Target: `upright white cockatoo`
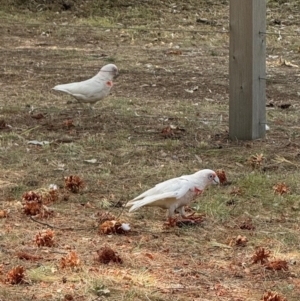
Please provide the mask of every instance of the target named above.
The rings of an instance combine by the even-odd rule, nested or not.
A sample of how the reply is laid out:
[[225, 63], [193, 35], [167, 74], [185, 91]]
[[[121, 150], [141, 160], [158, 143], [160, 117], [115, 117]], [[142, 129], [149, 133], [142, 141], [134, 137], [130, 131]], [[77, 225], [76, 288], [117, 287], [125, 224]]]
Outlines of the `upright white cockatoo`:
[[83, 103], [88, 103], [93, 104], [102, 99], [108, 95], [113, 85], [112, 79], [118, 76], [118, 69], [116, 65], [112, 64], [108, 64], [103, 66], [99, 72], [93, 77], [89, 79], [84, 81], [65, 84], [58, 85], [53, 88], [53, 90], [60, 91], [72, 95], [78, 102]]
[[125, 207], [130, 207], [129, 212], [134, 211], [144, 206], [156, 206], [164, 209], [168, 209], [168, 217], [170, 221], [177, 210], [179, 212], [182, 218], [186, 218], [185, 213], [184, 206], [189, 204], [197, 195], [201, 194], [207, 185], [220, 183], [218, 176], [213, 170], [205, 169], [197, 172], [191, 175], [184, 175], [180, 177], [170, 179], [159, 184], [143, 193], [127, 203]]

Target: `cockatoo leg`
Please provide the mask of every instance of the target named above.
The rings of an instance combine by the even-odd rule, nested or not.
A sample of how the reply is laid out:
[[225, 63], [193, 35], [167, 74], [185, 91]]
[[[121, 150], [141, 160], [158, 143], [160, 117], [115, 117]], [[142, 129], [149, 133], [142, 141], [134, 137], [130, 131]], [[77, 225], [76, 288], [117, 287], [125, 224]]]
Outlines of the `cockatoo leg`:
[[179, 213], [181, 217], [182, 218], [186, 218], [186, 214], [184, 206], [181, 207], [176, 210], [179, 212]]
[[183, 206], [179, 208], [178, 209], [178, 210], [180, 214], [182, 223], [183, 222], [197, 222], [202, 221], [202, 216], [198, 216], [196, 215], [195, 217], [195, 212], [194, 210], [191, 214], [187, 215], [186, 214], [184, 206]]
[[194, 216], [195, 212], [191, 213], [193, 214], [187, 215], [186, 216], [185, 207], [183, 206], [179, 208], [178, 209], [179, 213], [182, 219], [188, 220], [192, 218]]
[[167, 222], [163, 223], [167, 226], [171, 226], [172, 227], [176, 226], [177, 221], [177, 217], [175, 215], [175, 211], [176, 209], [172, 206], [168, 209], [167, 214]]

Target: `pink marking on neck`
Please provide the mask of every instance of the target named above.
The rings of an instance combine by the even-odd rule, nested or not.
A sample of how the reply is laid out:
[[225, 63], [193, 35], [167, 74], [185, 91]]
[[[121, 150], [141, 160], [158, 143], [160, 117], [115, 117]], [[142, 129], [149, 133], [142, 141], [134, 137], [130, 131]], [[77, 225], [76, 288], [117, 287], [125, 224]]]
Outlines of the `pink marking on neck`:
[[112, 87], [113, 86], [113, 82], [111, 81], [107, 81], [106, 84], [107, 86]]
[[199, 195], [204, 191], [199, 189], [195, 187], [194, 187], [194, 191], [196, 195]]

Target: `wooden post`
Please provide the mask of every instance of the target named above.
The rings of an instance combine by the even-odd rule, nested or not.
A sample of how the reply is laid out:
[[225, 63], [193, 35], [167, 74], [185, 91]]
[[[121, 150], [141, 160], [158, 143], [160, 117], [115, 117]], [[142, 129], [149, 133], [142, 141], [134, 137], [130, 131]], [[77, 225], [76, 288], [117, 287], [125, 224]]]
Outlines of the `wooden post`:
[[230, 87], [229, 98], [229, 135], [231, 139], [251, 140], [265, 137], [266, 113], [265, 94], [266, 48], [265, 36], [266, 28], [266, 0], [230, 0], [230, 24], [229, 79]]

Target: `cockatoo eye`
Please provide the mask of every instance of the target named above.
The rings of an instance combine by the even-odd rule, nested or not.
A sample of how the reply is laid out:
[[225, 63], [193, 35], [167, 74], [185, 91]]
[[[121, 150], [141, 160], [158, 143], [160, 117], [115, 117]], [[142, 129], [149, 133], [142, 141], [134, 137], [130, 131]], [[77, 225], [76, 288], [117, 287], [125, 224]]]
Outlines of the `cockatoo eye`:
[[209, 177], [209, 178], [211, 181], [214, 177], [214, 175], [210, 174]]

